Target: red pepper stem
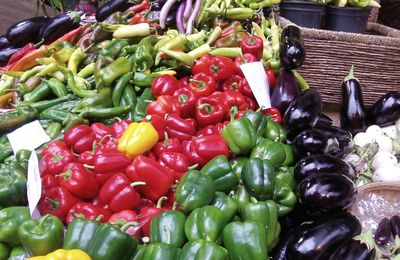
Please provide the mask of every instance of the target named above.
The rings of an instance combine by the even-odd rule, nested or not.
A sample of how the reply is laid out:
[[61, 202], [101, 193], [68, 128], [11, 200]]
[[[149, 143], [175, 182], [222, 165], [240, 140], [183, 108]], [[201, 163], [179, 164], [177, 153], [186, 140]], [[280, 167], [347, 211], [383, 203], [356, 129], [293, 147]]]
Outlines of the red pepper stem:
[[51, 199], [52, 198], [46, 197], [46, 199], [50, 204], [52, 210], [57, 210], [59, 207], [59, 203], [60, 205], [59, 201]]
[[176, 200], [173, 204], [172, 210], [176, 210], [178, 202], [177, 204]]
[[197, 163], [188, 167], [188, 170], [194, 170], [200, 165]]
[[124, 224], [120, 229], [123, 233], [124, 232], [129, 228], [133, 226], [137, 226], [139, 224], [136, 222], [128, 222]]
[[60, 162], [63, 158], [63, 156], [57, 155], [54, 150], [52, 150], [50, 151], [53, 156], [55, 160], [55, 162]]
[[129, 185], [132, 187], [143, 185], [146, 185], [146, 182], [134, 182]]
[[208, 114], [210, 114], [214, 111], [214, 107], [210, 104], [206, 103], [204, 103], [200, 105], [199, 104], [198, 109], [202, 109], [205, 108], [205, 112]]
[[88, 169], [95, 170], [95, 167], [91, 165], [85, 164], [83, 166]]
[[230, 110], [230, 122], [234, 121], [235, 120], [235, 116], [239, 113], [237, 106], [232, 106]]
[[67, 171], [61, 174], [55, 175], [55, 177], [60, 177], [60, 176], [65, 178], [67, 179], [71, 178], [72, 172], [71, 170], [67, 170]]
[[168, 199], [168, 197], [164, 196], [162, 196], [162, 198], [161, 196], [157, 202], [156, 206], [157, 208], [161, 208], [162, 206], [163, 201]]
[[104, 217], [105, 216], [101, 214], [94, 220], [99, 221], [101, 221]]

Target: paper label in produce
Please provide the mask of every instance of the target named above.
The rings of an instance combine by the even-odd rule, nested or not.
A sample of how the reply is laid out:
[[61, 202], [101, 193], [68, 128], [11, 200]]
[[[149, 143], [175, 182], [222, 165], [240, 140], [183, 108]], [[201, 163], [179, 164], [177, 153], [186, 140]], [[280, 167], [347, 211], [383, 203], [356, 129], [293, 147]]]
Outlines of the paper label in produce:
[[15, 154], [22, 149], [26, 149], [31, 151], [35, 149], [41, 145], [51, 140], [44, 130], [40, 123], [37, 120], [30, 123], [24, 125], [7, 135], [14, 153]]
[[37, 206], [41, 196], [42, 185], [40, 176], [39, 165], [38, 159], [36, 154], [33, 150], [30, 157], [28, 162], [27, 185], [27, 194], [28, 202], [30, 213], [32, 218], [36, 219], [40, 217], [40, 214], [38, 210], [37, 211]]
[[250, 63], [243, 63], [240, 67], [254, 95], [259, 107], [262, 107], [266, 109], [271, 108], [270, 93], [269, 84], [268, 79], [263, 66], [262, 62], [252, 62]]

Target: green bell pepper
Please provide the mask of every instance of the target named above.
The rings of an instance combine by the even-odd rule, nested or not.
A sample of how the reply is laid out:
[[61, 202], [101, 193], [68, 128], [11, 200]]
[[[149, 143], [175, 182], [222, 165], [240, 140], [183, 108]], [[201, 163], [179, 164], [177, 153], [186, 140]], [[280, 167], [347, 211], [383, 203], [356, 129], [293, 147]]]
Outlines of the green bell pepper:
[[27, 205], [26, 182], [26, 171], [19, 163], [13, 160], [2, 166], [0, 169], [0, 205], [4, 207]]
[[95, 220], [87, 220], [81, 217], [75, 217], [69, 224], [65, 235], [63, 247], [65, 249], [79, 249], [84, 251], [88, 250], [88, 246], [90, 242], [94, 236], [97, 230], [100, 225], [99, 218]]
[[75, 108], [72, 109], [72, 112], [78, 112], [83, 109], [87, 107], [99, 107], [97, 106], [104, 107], [111, 107], [112, 105], [112, 93], [111, 88], [104, 88], [97, 92], [96, 93], [96, 94], [90, 96], [83, 99], [77, 104]]
[[280, 229], [280, 225], [278, 221], [278, 210], [277, 206], [274, 201], [270, 200], [264, 201], [258, 201], [252, 197], [250, 202], [247, 203], [242, 206], [240, 212], [241, 219], [244, 221], [254, 221], [262, 224], [266, 233], [267, 241], [267, 248], [269, 252], [275, 247], [279, 239]]
[[267, 124], [267, 117], [265, 116], [259, 111], [246, 110], [246, 111], [243, 116], [245, 118], [249, 119], [253, 125], [256, 131], [257, 135], [261, 136], [262, 135], [264, 134]]
[[45, 255], [63, 247], [63, 242], [64, 233], [63, 226], [64, 228], [62, 221], [58, 217], [54, 216], [48, 214], [44, 216], [37, 220], [32, 219], [24, 222], [18, 229], [18, 233], [21, 243], [29, 255], [38, 256]]
[[130, 260], [142, 260], [144, 256], [145, 252], [147, 248], [147, 245], [143, 244], [142, 245], [138, 245], [134, 253], [129, 259]]
[[17, 246], [21, 244], [18, 234], [18, 229], [21, 224], [27, 220], [31, 219], [29, 209], [26, 207], [19, 206], [10, 207], [6, 208], [0, 210], [0, 241], [8, 244], [11, 246]]
[[145, 253], [144, 251], [144, 254], [142, 260], [174, 260], [178, 259], [181, 249], [168, 244], [160, 243], [152, 243], [147, 246]]
[[233, 173], [237, 176], [240, 181], [241, 178], [241, 173], [244, 162], [249, 158], [246, 157], [237, 157], [232, 161], [232, 165]]
[[238, 205], [236, 201], [231, 197], [222, 192], [216, 192], [213, 200], [210, 205], [212, 205], [216, 207], [222, 211], [226, 220], [226, 224], [227, 223], [234, 217], [238, 210]]
[[286, 132], [282, 125], [279, 124], [274, 122], [269, 118], [267, 120], [267, 124], [264, 132], [263, 135], [266, 138], [268, 138], [276, 142], [282, 142], [282, 143], [286, 141], [286, 136], [287, 138]]
[[211, 160], [205, 165], [203, 167], [200, 172], [214, 180], [215, 188], [218, 191], [228, 192], [239, 184], [239, 178], [232, 172], [232, 168], [230, 163], [227, 158], [223, 155], [218, 155], [220, 156], [215, 157]]
[[235, 202], [236, 202], [238, 207], [236, 211], [240, 211], [240, 208], [246, 203], [250, 201], [250, 196], [243, 185], [239, 185], [230, 195]]
[[191, 170], [186, 173], [182, 178], [179, 183], [176, 190], [176, 200], [179, 205], [181, 210], [186, 214], [197, 208], [201, 207], [210, 203], [213, 198], [215, 194], [215, 186], [213, 180], [209, 177], [200, 173], [200, 172], [195, 170]]
[[268, 259], [267, 246], [266, 248], [267, 242], [266, 233], [262, 224], [254, 221], [248, 221], [240, 222], [236, 221], [232, 222], [225, 227], [223, 231], [223, 240], [225, 248], [228, 250], [229, 255], [229, 259], [234, 260], [248, 259], [255, 260], [263, 260]]
[[154, 60], [156, 55], [156, 50], [155, 52], [154, 46], [157, 42], [158, 41], [156, 36], [152, 35], [144, 38], [138, 43], [136, 48], [136, 52], [133, 54], [135, 63], [134, 67], [138, 69], [137, 70], [141, 71], [145, 71], [151, 68], [154, 64]]
[[228, 260], [228, 251], [224, 248], [212, 242], [204, 240], [197, 240], [186, 243], [182, 249], [181, 253], [178, 260]]
[[287, 185], [291, 190], [295, 190], [297, 186], [294, 176], [294, 167], [280, 167], [275, 169], [275, 185]]
[[294, 161], [295, 161], [294, 158], [295, 157], [294, 153], [294, 149], [290, 145], [286, 144], [281, 144], [282, 147], [285, 152], [285, 160], [280, 164], [283, 166], [288, 166], [293, 165]]
[[22, 260], [28, 258], [28, 255], [24, 248], [21, 246], [15, 246], [17, 247], [13, 247], [10, 253], [8, 260]]
[[206, 241], [210, 241], [215, 242], [219, 239], [221, 234], [224, 227], [227, 223], [226, 218], [223, 211], [212, 205], [207, 205], [200, 208], [193, 210], [188, 217], [185, 226], [185, 234], [189, 241], [194, 241], [200, 239], [205, 239]]
[[240, 118], [231, 122], [226, 126], [222, 130], [221, 135], [225, 141], [227, 141], [230, 150], [236, 155], [242, 154], [246, 154], [250, 153], [251, 149], [255, 146], [257, 137], [256, 131], [252, 123], [249, 119], [245, 118]]
[[289, 186], [288, 186], [284, 184], [282, 185], [276, 185], [274, 192], [273, 200], [277, 203], [278, 208], [279, 216], [283, 216], [287, 214], [292, 210], [295, 205], [297, 201], [297, 198], [295, 193], [291, 190]]
[[10, 145], [8, 145], [0, 144], [0, 162], [3, 162], [6, 158], [10, 157], [13, 153], [13, 151]]
[[185, 235], [185, 226], [186, 216], [182, 212], [174, 210], [169, 210], [171, 211], [166, 211], [157, 216], [152, 219], [150, 229], [150, 240], [155, 243], [163, 243], [171, 245], [175, 247], [181, 247], [185, 244], [186, 240]]
[[272, 198], [274, 192], [275, 178], [274, 168], [273, 167], [269, 160], [263, 160], [259, 158], [253, 158], [255, 159], [250, 159], [244, 163], [242, 171], [242, 180], [243, 184], [250, 196], [257, 198], [259, 200], [264, 200]]
[[22, 149], [16, 153], [15, 158], [18, 164], [21, 165], [27, 172], [28, 166], [28, 162], [32, 152], [30, 150]]
[[127, 222], [120, 228], [116, 226], [109, 223], [103, 223], [97, 228], [96, 232], [89, 243], [88, 248], [86, 252], [90, 255], [93, 260], [106, 260], [125, 259], [132, 255], [135, 252], [138, 242], [136, 238], [131, 236], [125, 232], [128, 228], [136, 223]]
[[285, 161], [286, 157], [285, 151], [283, 147], [283, 143], [275, 142], [269, 139], [262, 139], [254, 148], [251, 153], [250, 158], [255, 158], [266, 159], [270, 161], [273, 167], [279, 166]]
[[11, 249], [10, 248], [6, 243], [0, 242], [0, 260], [5, 260], [9, 259]]

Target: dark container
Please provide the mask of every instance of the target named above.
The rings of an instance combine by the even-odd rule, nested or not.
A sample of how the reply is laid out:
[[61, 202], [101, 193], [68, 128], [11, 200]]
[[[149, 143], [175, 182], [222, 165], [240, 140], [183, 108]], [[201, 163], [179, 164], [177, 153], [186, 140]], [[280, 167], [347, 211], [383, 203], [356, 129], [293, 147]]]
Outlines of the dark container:
[[325, 24], [326, 5], [318, 3], [311, 2], [305, 1], [282, 1], [280, 4], [280, 15], [283, 17], [300, 26], [310, 28], [323, 29]]
[[371, 9], [372, 8], [348, 7], [340, 7], [329, 5], [326, 10], [327, 14], [326, 21], [326, 29], [336, 31], [348, 32], [357, 33], [364, 33], [366, 30], [368, 19]]

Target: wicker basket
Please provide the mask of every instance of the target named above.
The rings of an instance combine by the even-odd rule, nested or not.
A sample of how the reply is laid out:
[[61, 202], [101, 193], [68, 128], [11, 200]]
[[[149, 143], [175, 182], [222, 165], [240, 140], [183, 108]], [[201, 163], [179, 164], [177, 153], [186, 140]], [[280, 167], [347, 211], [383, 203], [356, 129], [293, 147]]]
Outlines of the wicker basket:
[[[318, 89], [325, 103], [337, 104], [341, 104], [341, 90], [340, 85], [345, 76], [347, 75], [351, 65], [355, 65], [355, 75], [360, 81], [363, 87], [364, 104], [370, 105], [378, 99], [381, 95], [394, 90], [400, 91], [400, 31], [375, 23], [369, 23], [367, 29], [371, 34], [368, 35], [301, 28], [305, 47], [307, 52], [305, 63], [299, 71], [311, 87]], [[278, 16], [279, 26], [284, 26], [291, 22]]]
[[385, 25], [395, 28], [400, 29], [400, 0], [382, 0], [380, 1], [381, 7], [379, 11], [379, 22]]

